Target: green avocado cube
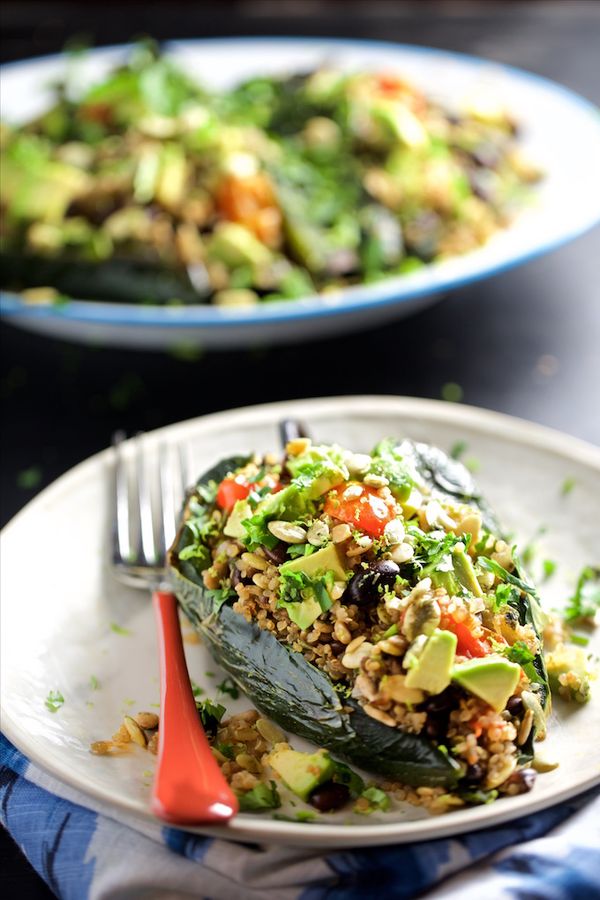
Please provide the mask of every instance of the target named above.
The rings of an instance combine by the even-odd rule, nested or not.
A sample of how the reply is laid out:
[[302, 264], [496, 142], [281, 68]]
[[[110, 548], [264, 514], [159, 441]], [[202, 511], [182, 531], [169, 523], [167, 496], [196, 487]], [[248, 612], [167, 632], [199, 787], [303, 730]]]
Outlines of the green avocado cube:
[[417, 688], [432, 694], [439, 694], [450, 684], [457, 643], [457, 637], [449, 631], [436, 629], [426, 641], [420, 653], [416, 657], [406, 676], [405, 685], [409, 688]]
[[302, 556], [283, 564], [280, 570], [282, 573], [291, 572], [300, 572], [312, 578], [321, 573], [323, 574], [329, 571], [333, 572], [335, 581], [345, 581], [346, 577], [345, 570], [340, 560], [336, 545], [330, 543], [329, 545], [307, 556]]
[[242, 539], [246, 536], [246, 531], [242, 524], [242, 522], [252, 516], [252, 510], [247, 500], [236, 500], [236, 502], [228, 518], [223, 531], [226, 536], [236, 539]]
[[332, 777], [334, 770], [334, 764], [328, 753], [324, 749], [311, 754], [301, 752], [290, 749], [274, 750], [268, 757], [269, 764], [280, 776], [289, 789], [305, 802], [318, 786]]
[[520, 677], [521, 667], [517, 664], [496, 656], [471, 659], [457, 665], [452, 669], [452, 680], [471, 693], [488, 703], [495, 711], [500, 712], [505, 708], [517, 685]]

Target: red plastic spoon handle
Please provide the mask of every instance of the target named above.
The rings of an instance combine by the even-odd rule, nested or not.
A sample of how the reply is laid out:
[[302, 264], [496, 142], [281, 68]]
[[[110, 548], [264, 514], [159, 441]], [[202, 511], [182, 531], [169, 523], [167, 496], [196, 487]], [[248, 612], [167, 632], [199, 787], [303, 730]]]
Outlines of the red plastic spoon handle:
[[238, 801], [225, 780], [212, 753], [197, 712], [185, 659], [175, 595], [157, 590], [152, 596], [156, 616], [160, 657], [161, 699], [158, 762], [153, 788], [152, 805], [153, 812], [164, 820], [181, 825], [225, 822], [238, 812]]

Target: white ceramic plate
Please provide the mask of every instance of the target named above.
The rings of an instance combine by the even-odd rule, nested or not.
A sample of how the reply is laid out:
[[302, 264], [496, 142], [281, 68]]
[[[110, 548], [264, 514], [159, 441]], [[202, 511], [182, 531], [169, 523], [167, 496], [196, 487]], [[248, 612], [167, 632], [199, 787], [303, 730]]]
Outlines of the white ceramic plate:
[[[27, 306], [17, 295], [5, 293], [0, 299], [0, 309], [10, 322], [36, 331], [80, 341], [153, 348], [193, 342], [209, 347], [229, 347], [300, 340], [358, 329], [405, 316], [448, 291], [536, 257], [581, 234], [600, 220], [600, 116], [592, 104], [557, 84], [527, 72], [474, 57], [428, 48], [371, 41], [265, 38], [178, 41], [165, 45], [168, 51], [208, 86], [224, 89], [252, 75], [305, 71], [327, 61], [347, 70], [389, 70], [403, 74], [429, 94], [452, 107], [480, 87], [506, 104], [523, 126], [523, 149], [547, 173], [534, 202], [508, 229], [494, 236], [485, 247], [460, 257], [426, 267], [418, 272], [372, 284], [347, 288], [335, 294], [264, 304], [248, 311], [207, 306], [161, 307], [81, 301], [58, 307]], [[1, 75], [3, 118], [19, 122], [41, 112], [51, 100], [46, 86], [65, 70], [65, 57], [56, 56], [4, 66]], [[83, 78], [94, 81], [128, 53], [125, 47], [96, 50], [88, 56]]]
[[[2, 538], [2, 729], [28, 757], [67, 783], [96, 798], [142, 817], [149, 817], [150, 776], [156, 759], [141, 749], [118, 759], [90, 755], [89, 742], [111, 736], [125, 711], [151, 709], [158, 700], [158, 680], [152, 612], [147, 597], [116, 584], [108, 566], [110, 450], [79, 465], [32, 501], [5, 529]], [[284, 417], [297, 416], [306, 421], [315, 437], [367, 451], [382, 435], [407, 436], [447, 447], [463, 439], [481, 463], [480, 483], [508, 528], [527, 541], [542, 523], [546, 528], [540, 555], [559, 561], [557, 575], [541, 589], [544, 602], [548, 607], [568, 597], [581, 566], [599, 562], [598, 523], [600, 491], [600, 451], [577, 440], [522, 421], [468, 407], [405, 398], [361, 397], [280, 403], [213, 415], [156, 431], [146, 437], [149, 454], [162, 442], [188, 445], [197, 475], [221, 457], [248, 449], [267, 450], [277, 445], [277, 423]], [[317, 823], [275, 821], [267, 815], [240, 815], [224, 832], [230, 839], [327, 846], [346, 846], [414, 841], [477, 829], [552, 805], [600, 781], [600, 757], [596, 738], [600, 730], [600, 690], [589, 704], [577, 709], [556, 703], [543, 755], [560, 763], [559, 769], [539, 777], [532, 793], [433, 818], [415, 807], [396, 805], [391, 812], [366, 818], [342, 813], [320, 817]], [[202, 644], [188, 643], [186, 648], [191, 677], [211, 695], [223, 675]], [[56, 714], [46, 711], [44, 701], [50, 690], [61, 690], [65, 704]], [[243, 697], [234, 703], [226, 696], [221, 698], [231, 711], [249, 708]], [[575, 479], [573, 491], [564, 497], [560, 489], [566, 477]], [[302, 804], [279, 811], [294, 817]], [[111, 630], [111, 622], [130, 632], [126, 636]], [[89, 681], [93, 675], [101, 686], [94, 691]], [[291, 736], [296, 748], [309, 746]]]
[[[6, 528], [2, 537], [2, 727], [8, 737], [30, 758], [67, 783], [96, 798], [141, 817], [150, 817], [149, 796], [154, 757], [140, 749], [119, 759], [91, 756], [89, 742], [111, 736], [125, 711], [151, 708], [159, 698], [152, 611], [145, 596], [117, 585], [110, 573], [107, 548], [111, 454], [108, 450], [77, 466], [31, 502]], [[560, 561], [557, 574], [542, 591], [548, 606], [568, 596], [581, 566], [600, 561], [600, 451], [574, 439], [519, 420], [476, 409], [416, 399], [369, 397], [302, 401], [256, 407], [214, 415], [163, 429], [146, 436], [150, 454], [160, 442], [188, 444], [197, 475], [221, 457], [252, 448], [263, 451], [277, 446], [277, 423], [284, 417], [297, 416], [305, 420], [316, 438], [367, 450], [383, 435], [408, 436], [448, 448], [458, 439], [469, 442], [468, 454], [481, 460], [480, 482], [506, 525], [525, 541], [544, 523], [543, 555]], [[366, 818], [342, 813], [321, 817], [317, 823], [274, 821], [270, 815], [240, 815], [224, 830], [227, 838], [325, 846], [345, 846], [405, 842], [469, 831], [538, 810], [586, 789], [600, 780], [600, 690], [587, 706], [575, 709], [557, 703], [543, 755], [560, 762], [559, 769], [539, 777], [532, 793], [435, 817], [409, 806], [395, 805], [391, 812]], [[220, 679], [219, 670], [202, 644], [186, 644], [191, 676], [211, 694]], [[43, 705], [50, 690], [61, 690], [65, 705], [53, 715]], [[229, 709], [248, 709], [248, 701], [223, 698]], [[564, 497], [560, 490], [565, 478], [575, 478], [573, 491]], [[111, 622], [130, 631], [126, 637], [111, 630]], [[292, 817], [303, 804], [281, 810]], [[93, 675], [101, 686], [93, 691], [89, 681]], [[293, 744], [300, 749], [304, 743], [292, 737]]]

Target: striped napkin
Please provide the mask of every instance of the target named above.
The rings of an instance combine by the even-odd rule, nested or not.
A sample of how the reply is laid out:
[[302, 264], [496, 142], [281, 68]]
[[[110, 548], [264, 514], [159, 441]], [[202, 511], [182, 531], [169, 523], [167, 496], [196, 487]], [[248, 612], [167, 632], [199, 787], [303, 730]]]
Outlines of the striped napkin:
[[600, 789], [594, 789], [565, 803], [515, 821], [461, 836], [412, 844], [326, 852], [311, 848], [301, 849], [255, 844], [239, 844], [197, 835], [127, 815], [82, 794], [41, 771], [0, 734], [0, 798], [2, 822], [31, 863], [57, 896], [66, 900], [107, 900], [135, 898], [170, 900], [199, 897], [215, 900], [297, 900], [364, 900], [368, 898], [443, 898], [447, 900], [514, 900], [598, 900], [600, 896]]

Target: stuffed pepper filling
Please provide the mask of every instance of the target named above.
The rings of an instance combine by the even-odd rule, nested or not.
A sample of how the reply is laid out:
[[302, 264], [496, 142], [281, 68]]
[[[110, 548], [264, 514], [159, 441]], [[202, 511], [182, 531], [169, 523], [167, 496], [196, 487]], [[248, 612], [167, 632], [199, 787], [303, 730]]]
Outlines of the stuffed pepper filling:
[[[273, 648], [275, 641], [288, 652], [276, 665], [281, 666], [299, 659], [298, 692], [302, 691], [302, 672], [316, 670], [337, 696], [339, 713], [355, 731], [366, 716], [384, 730], [372, 731], [373, 770], [395, 775], [402, 773], [375, 762], [391, 731], [410, 736], [408, 756], [427, 746], [449, 768], [448, 783], [454, 782], [466, 797], [471, 793], [487, 799], [528, 790], [535, 774], [529, 767], [534, 739], [544, 738], [547, 688], [540, 638], [540, 612], [535, 591], [523, 578], [516, 551], [505, 539], [463, 467], [428, 445], [383, 440], [369, 453], [359, 453], [334, 445], [319, 445], [301, 437], [288, 443], [284, 455], [269, 454], [236, 460], [215, 479], [202, 480], [187, 499], [185, 519], [170, 558], [178, 592], [187, 613], [189, 594], [178, 590], [183, 579], [203, 592], [204, 606], [191, 617], [214, 646], [227, 641], [221, 615], [225, 606], [235, 629], [249, 624], [248, 656], [257, 642]], [[239, 658], [230, 671], [259, 707], [270, 686], [277, 695], [277, 671], [255, 670], [245, 678]], [[282, 699], [269, 701], [267, 712], [282, 724], [304, 735], [311, 726], [289, 719]], [[346, 756], [371, 769], [365, 749], [353, 756], [350, 737]], [[340, 751], [338, 746], [324, 724], [321, 745]], [[408, 782], [428, 784], [427, 778], [408, 766]]]

